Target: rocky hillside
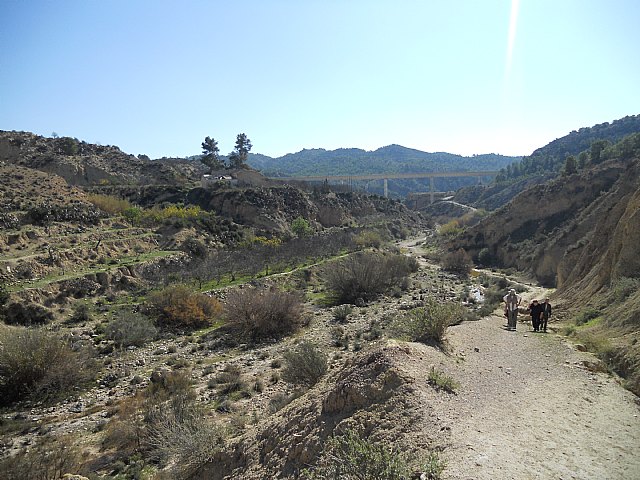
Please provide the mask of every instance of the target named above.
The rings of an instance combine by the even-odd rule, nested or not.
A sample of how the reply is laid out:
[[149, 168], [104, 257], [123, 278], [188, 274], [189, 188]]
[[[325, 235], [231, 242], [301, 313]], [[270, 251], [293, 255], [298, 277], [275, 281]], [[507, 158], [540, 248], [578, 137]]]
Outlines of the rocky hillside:
[[616, 158], [574, 174], [561, 177], [549, 183], [530, 188], [465, 232], [451, 244], [451, 248], [464, 248], [483, 264], [513, 268], [529, 272], [544, 284], [557, 287], [558, 300], [562, 302], [568, 315], [575, 320], [578, 329], [570, 331], [590, 348], [609, 361], [609, 365], [627, 378], [629, 388], [640, 393], [640, 349], [637, 342], [640, 332], [637, 320], [640, 316], [640, 260], [638, 256], [640, 241], [640, 158], [637, 151], [626, 159]]
[[403, 224], [409, 228], [414, 228], [423, 221], [418, 213], [410, 211], [398, 201], [376, 196], [370, 196], [354, 193], [318, 192], [308, 193], [290, 186], [279, 187], [223, 189], [193, 189], [187, 194], [186, 201], [212, 211], [221, 216], [232, 219], [237, 223], [251, 227], [262, 233], [287, 232], [293, 219], [301, 217], [311, 222], [317, 229], [346, 226], [354, 223], [365, 224], [393, 219], [399, 226]]
[[[617, 234], [625, 243], [614, 242], [616, 227], [628, 213], [627, 208], [633, 209], [633, 194], [639, 188], [638, 159], [629, 161], [614, 160], [582, 173], [560, 178], [547, 184], [536, 186], [525, 191], [477, 225], [468, 229], [461, 237], [454, 242], [454, 246], [464, 248], [481, 261], [531, 272], [540, 281], [546, 284], [561, 287], [585, 280], [585, 276], [596, 267], [600, 272], [598, 282], [591, 282], [587, 293], [593, 293], [608, 283], [615, 268], [628, 270], [626, 276], [638, 271], [638, 265], [635, 261], [627, 262], [624, 268], [619, 263], [623, 251], [632, 247], [640, 230], [625, 229], [625, 236]], [[614, 265], [605, 268], [604, 260], [609, 258]]]
[[82, 186], [118, 184], [133, 185], [165, 185], [188, 184], [198, 180], [201, 173], [201, 165], [197, 162], [152, 161], [144, 155], [136, 156], [122, 152], [118, 147], [89, 144], [70, 137], [48, 138], [26, 132], [0, 131], [0, 161], [59, 175], [65, 179], [69, 184]]
[[580, 169], [589, 164], [597, 164], [607, 159], [619, 158], [620, 149], [624, 151], [627, 147], [620, 148], [619, 145], [626, 136], [632, 151], [631, 139], [635, 133], [640, 132], [640, 114], [593, 126], [581, 128], [551, 142], [543, 147], [537, 149], [530, 155], [503, 168], [493, 184], [485, 187], [476, 186], [464, 187], [456, 193], [456, 201], [489, 210], [494, 210], [504, 205], [521, 192], [532, 186], [546, 183], [562, 173], [567, 156], [574, 156]]

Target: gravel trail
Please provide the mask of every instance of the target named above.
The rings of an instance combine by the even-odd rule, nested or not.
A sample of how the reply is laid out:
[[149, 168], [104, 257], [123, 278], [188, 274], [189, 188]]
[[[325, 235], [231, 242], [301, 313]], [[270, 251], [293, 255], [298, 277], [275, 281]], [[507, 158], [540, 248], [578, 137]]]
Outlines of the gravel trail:
[[[552, 333], [543, 334], [531, 332], [530, 324], [519, 323], [516, 333], [503, 330], [504, 318], [493, 316], [477, 322], [471, 322], [450, 328], [449, 336], [450, 354], [459, 359], [452, 375], [462, 384], [458, 395], [450, 396], [436, 407], [439, 416], [450, 429], [451, 439], [444, 455], [448, 462], [445, 479], [640, 479], [640, 410], [637, 397], [625, 390], [609, 374], [591, 371], [598, 362], [592, 355], [577, 351], [561, 337]], [[532, 293], [541, 298], [542, 290], [538, 289]]]

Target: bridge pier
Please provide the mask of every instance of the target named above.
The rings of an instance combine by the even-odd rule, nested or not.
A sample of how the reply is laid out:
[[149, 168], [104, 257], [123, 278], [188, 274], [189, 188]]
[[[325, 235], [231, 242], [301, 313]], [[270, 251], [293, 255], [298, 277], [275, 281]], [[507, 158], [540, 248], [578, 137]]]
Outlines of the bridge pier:
[[387, 198], [388, 198], [388, 180], [389, 179], [385, 178], [383, 180], [383, 185], [384, 197]]
[[430, 184], [430, 204], [433, 204], [435, 200], [435, 191], [434, 178], [432, 175], [430, 178], [429, 176]]

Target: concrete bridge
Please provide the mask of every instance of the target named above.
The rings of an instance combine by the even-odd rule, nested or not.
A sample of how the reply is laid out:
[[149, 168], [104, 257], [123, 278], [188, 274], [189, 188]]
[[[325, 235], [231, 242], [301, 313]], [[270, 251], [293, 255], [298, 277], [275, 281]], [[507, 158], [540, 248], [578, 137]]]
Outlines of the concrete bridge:
[[476, 177], [480, 180], [481, 177], [492, 177], [497, 175], [499, 171], [447, 171], [443, 172], [398, 173], [348, 175], [330, 175], [287, 177], [271, 177], [272, 180], [286, 181], [319, 182], [347, 182], [359, 180], [382, 180], [384, 187], [384, 196], [388, 197], [388, 179], [404, 179], [429, 178], [430, 184], [431, 204], [434, 200], [435, 193], [434, 179], [439, 178], [462, 177]]

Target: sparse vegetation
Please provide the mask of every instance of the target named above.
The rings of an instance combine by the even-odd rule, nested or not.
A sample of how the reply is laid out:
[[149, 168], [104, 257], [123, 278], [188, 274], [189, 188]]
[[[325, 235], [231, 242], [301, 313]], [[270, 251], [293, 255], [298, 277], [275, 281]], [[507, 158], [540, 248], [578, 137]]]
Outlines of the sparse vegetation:
[[448, 393], [456, 393], [460, 385], [454, 379], [443, 372], [439, 370], [438, 371], [435, 367], [431, 367], [428, 378], [429, 383], [436, 388], [444, 391]]
[[29, 449], [19, 451], [16, 455], [6, 457], [0, 461], [0, 468], [3, 480], [58, 480], [67, 474], [76, 474], [85, 473], [83, 468], [86, 462], [86, 452], [76, 445], [76, 440], [72, 436], [54, 437], [47, 436], [41, 439]]
[[407, 455], [392, 449], [381, 443], [377, 443], [359, 434], [354, 430], [350, 429], [339, 435], [335, 435], [329, 439], [321, 458], [316, 466], [303, 472], [302, 478], [309, 480], [326, 480], [331, 479], [352, 480], [377, 479], [382, 480], [405, 480], [411, 478], [418, 467], [423, 467], [423, 478], [437, 480], [444, 468], [443, 462], [439, 460], [436, 453], [432, 452], [426, 462], [422, 465], [416, 465], [408, 459]]
[[258, 341], [269, 338], [279, 338], [294, 332], [299, 328], [303, 321], [301, 298], [298, 294], [285, 292], [273, 289], [260, 290], [251, 288], [247, 288], [230, 293], [225, 307], [225, 318], [228, 326], [239, 333], [243, 337], [253, 341]]
[[349, 316], [353, 311], [353, 306], [346, 304], [345, 305], [341, 305], [334, 307], [333, 312], [333, 317], [334, 321], [341, 323], [347, 322]]
[[416, 260], [410, 257], [398, 254], [385, 254], [370, 252], [364, 252], [351, 255], [333, 264], [325, 272], [324, 276], [327, 288], [331, 293], [331, 297], [334, 303], [345, 304], [352, 304], [371, 300], [384, 293], [389, 292], [392, 287], [400, 286], [405, 278], [411, 273], [417, 271], [418, 267]]
[[380, 248], [383, 243], [383, 239], [381, 235], [377, 232], [372, 230], [364, 230], [354, 237], [354, 241], [355, 245], [361, 249], [368, 248]]
[[442, 303], [431, 297], [425, 301], [424, 307], [417, 308], [410, 311], [396, 320], [394, 327], [399, 336], [413, 341], [417, 341], [429, 344], [442, 345], [445, 339], [447, 328], [452, 325], [461, 321], [465, 313], [465, 309], [460, 305], [452, 302]]
[[282, 375], [284, 380], [291, 383], [304, 386], [308, 388], [316, 384], [326, 372], [328, 367], [326, 355], [320, 351], [315, 345], [309, 342], [303, 342], [293, 351], [285, 352], [285, 364]]
[[90, 380], [95, 374], [95, 368], [85, 349], [75, 350], [55, 334], [37, 329], [15, 328], [0, 331], [0, 404], [7, 405], [29, 398], [37, 398], [41, 399], [64, 397]]

